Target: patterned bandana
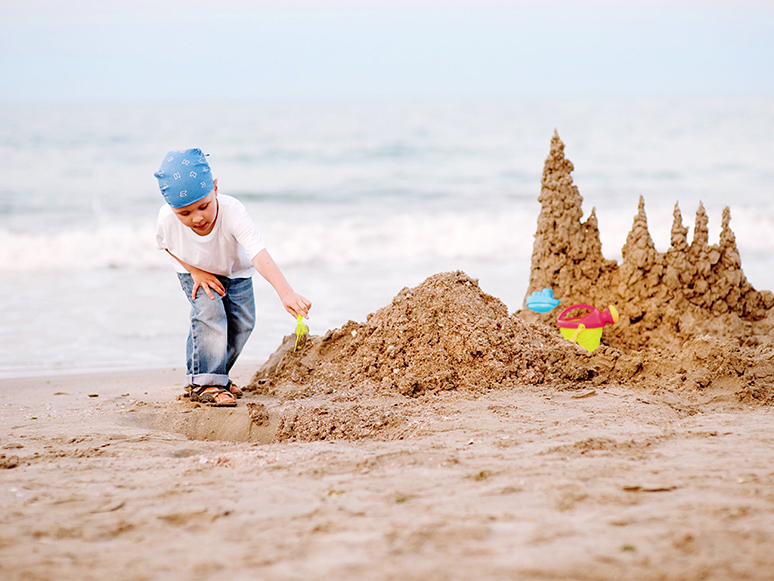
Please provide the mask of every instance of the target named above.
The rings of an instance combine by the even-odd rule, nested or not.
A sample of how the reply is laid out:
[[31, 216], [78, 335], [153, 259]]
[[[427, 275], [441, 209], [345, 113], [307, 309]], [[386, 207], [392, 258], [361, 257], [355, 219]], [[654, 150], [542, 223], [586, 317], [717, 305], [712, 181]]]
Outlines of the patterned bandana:
[[167, 152], [159, 170], [154, 175], [158, 180], [161, 193], [169, 205], [176, 208], [184, 207], [199, 201], [210, 193], [214, 188], [214, 180], [209, 166], [205, 156], [199, 148]]

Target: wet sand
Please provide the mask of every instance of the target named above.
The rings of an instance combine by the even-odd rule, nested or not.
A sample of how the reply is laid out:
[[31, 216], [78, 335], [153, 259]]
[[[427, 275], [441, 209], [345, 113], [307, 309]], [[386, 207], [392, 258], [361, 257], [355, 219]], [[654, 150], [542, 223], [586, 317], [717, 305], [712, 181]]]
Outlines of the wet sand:
[[[716, 405], [683, 406], [637, 386], [599, 385], [564, 390], [561, 385], [535, 386], [466, 395], [443, 392], [417, 397], [400, 438], [270, 443], [191, 439], [179, 431], [206, 424], [213, 428], [196, 436], [260, 440], [266, 433], [246, 432], [249, 403], [262, 403], [270, 413], [281, 404], [270, 397], [247, 394], [236, 409], [203, 409], [178, 399], [180, 370], [139, 371], [0, 380], [2, 437], [0, 441], [0, 578], [10, 579], [774, 579], [774, 410], [769, 406]], [[235, 378], [246, 385], [254, 369], [240, 368]]]

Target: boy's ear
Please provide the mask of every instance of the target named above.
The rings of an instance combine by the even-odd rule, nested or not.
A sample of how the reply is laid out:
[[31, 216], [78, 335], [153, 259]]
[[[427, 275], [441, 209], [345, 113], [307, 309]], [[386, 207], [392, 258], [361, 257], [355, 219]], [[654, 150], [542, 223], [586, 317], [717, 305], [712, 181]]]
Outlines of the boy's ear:
[[212, 181], [214, 181], [214, 185], [213, 190], [215, 193], [215, 194], [217, 198], [218, 192], [218, 179], [216, 178]]

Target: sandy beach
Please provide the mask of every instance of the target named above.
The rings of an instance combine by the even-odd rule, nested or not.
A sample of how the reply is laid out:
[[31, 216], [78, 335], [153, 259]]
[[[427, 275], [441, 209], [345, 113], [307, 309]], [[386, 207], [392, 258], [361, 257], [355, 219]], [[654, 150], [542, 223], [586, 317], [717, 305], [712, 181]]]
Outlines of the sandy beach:
[[[149, 370], [3, 380], [0, 561], [0, 576], [5, 579], [768, 579], [774, 577], [774, 409], [738, 405], [682, 406], [641, 389], [615, 385], [565, 389], [560, 385], [501, 390], [463, 397], [443, 392], [418, 398], [405, 418], [405, 433], [394, 438], [260, 444], [261, 433], [249, 431], [249, 403], [262, 403], [271, 415], [280, 401], [248, 393], [235, 409], [201, 409], [180, 398], [180, 370]], [[236, 442], [194, 439], [165, 425], [192, 432], [205, 423], [211, 431], [198, 437], [242, 439]], [[254, 370], [241, 368], [235, 377], [247, 384]]]

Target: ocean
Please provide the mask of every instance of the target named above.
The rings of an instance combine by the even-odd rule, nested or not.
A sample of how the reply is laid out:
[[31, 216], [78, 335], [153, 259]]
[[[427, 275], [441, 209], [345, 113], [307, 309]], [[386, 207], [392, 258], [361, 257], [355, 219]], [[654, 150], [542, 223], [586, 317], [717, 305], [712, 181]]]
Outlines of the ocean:
[[[155, 219], [162, 200], [153, 174], [167, 150], [200, 146], [207, 153], [221, 193], [233, 195], [246, 205], [273, 256], [295, 289], [313, 301], [309, 327], [315, 335], [353, 320], [360, 321], [388, 302], [404, 286], [415, 286], [434, 273], [459, 269], [478, 279], [483, 290], [500, 298], [512, 311], [521, 308], [528, 280], [542, 169], [553, 132], [557, 130], [575, 167], [574, 179], [584, 200], [584, 217], [596, 207], [605, 257], [617, 260], [643, 195], [651, 234], [659, 251], [668, 249], [673, 207], [678, 201], [685, 225], [691, 227], [700, 201], [709, 213], [710, 243], [717, 243], [723, 207], [729, 206], [745, 273], [755, 289], [774, 289], [774, 102], [767, 98], [639, 99], [235, 103], [24, 106], [0, 107], [0, 377], [111, 369], [177, 367], [183, 371], [189, 307], [166, 256], [154, 247]], [[254, 276], [259, 321], [240, 361], [258, 366], [296, 326], [266, 282]]]

